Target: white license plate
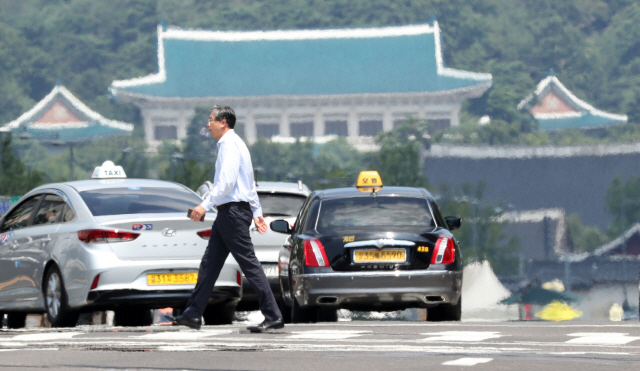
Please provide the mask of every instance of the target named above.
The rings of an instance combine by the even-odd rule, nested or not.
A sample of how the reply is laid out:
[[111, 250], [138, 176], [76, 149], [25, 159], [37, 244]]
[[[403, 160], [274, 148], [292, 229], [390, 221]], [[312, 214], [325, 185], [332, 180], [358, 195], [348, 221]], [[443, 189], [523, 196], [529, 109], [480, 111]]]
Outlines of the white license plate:
[[277, 264], [262, 264], [262, 267], [265, 274], [267, 278], [277, 278], [278, 276], [278, 268]]

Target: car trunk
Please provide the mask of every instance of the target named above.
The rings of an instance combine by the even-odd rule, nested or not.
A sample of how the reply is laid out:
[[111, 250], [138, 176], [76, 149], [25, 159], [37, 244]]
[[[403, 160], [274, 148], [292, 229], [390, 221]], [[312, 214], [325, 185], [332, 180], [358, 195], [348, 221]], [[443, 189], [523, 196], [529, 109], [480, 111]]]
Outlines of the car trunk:
[[[365, 233], [326, 235], [319, 238], [324, 247], [332, 268], [337, 271], [395, 270], [425, 269], [429, 266], [438, 235], [434, 233], [408, 233], [369, 232]], [[368, 251], [365, 255], [355, 256], [356, 252]], [[401, 252], [404, 252], [405, 257], [404, 261], [399, 261]], [[358, 259], [363, 261], [354, 261]]]
[[[279, 252], [287, 238], [284, 234], [273, 231], [269, 228], [264, 234], [260, 234], [255, 228], [255, 226], [252, 222], [251, 229], [251, 237], [254, 247], [257, 259], [261, 262], [270, 262], [277, 263]], [[286, 220], [292, 225], [295, 221], [295, 217], [291, 218], [275, 217], [267, 217], [263, 218], [268, 226], [274, 220]]]
[[204, 222], [194, 222], [187, 218], [185, 214], [170, 213], [164, 214], [151, 213], [147, 214], [141, 214], [106, 216], [95, 217], [104, 229], [119, 230], [140, 234], [134, 241], [109, 243], [110, 247], [121, 260], [159, 260], [182, 259], [201, 259], [208, 242], [199, 236], [196, 232], [211, 230], [212, 219]]

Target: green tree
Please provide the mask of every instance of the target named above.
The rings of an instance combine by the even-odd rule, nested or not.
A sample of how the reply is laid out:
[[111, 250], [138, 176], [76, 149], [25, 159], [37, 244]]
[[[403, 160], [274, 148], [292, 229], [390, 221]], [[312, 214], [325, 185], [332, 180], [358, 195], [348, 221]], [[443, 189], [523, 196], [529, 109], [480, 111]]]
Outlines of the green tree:
[[503, 202], [495, 200], [483, 200], [484, 186], [483, 182], [475, 185], [465, 184], [455, 189], [445, 186], [439, 190], [438, 203], [442, 212], [446, 215], [455, 215], [462, 219], [461, 228], [453, 232], [459, 242], [465, 264], [477, 261], [489, 260], [497, 275], [504, 276], [515, 275], [517, 272], [520, 247], [518, 236], [506, 236], [503, 231], [506, 222], [501, 221], [500, 217], [507, 209]]
[[597, 227], [587, 227], [583, 225], [577, 213], [573, 213], [566, 218], [570, 249], [575, 253], [592, 252], [604, 244], [609, 240], [606, 235], [601, 232]]
[[1, 151], [2, 157], [0, 160], [0, 194], [5, 195], [22, 195], [34, 188], [44, 183], [44, 173], [37, 171], [30, 171], [15, 155], [12, 146], [12, 138], [10, 134], [5, 134], [0, 138], [2, 145]]
[[614, 220], [608, 230], [609, 237], [613, 238], [618, 236], [640, 220], [640, 176], [631, 176], [625, 181], [619, 174], [612, 182], [608, 188], [605, 199], [609, 213], [614, 216]]
[[423, 170], [422, 161], [424, 150], [430, 148], [430, 142], [428, 132], [429, 125], [426, 121], [413, 119], [402, 124], [388, 132], [381, 132], [376, 138], [376, 143], [380, 145], [380, 149], [375, 155], [372, 165], [372, 167], [378, 171], [385, 185], [396, 186], [428, 187], [428, 179], [422, 175]]

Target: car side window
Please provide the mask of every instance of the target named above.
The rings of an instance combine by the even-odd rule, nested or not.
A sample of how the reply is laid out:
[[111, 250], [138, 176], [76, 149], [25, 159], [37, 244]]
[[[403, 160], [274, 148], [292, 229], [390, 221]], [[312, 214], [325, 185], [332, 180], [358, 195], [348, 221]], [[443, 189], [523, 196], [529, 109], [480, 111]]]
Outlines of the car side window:
[[68, 204], [65, 204], [63, 213], [62, 218], [62, 222], [69, 222], [74, 221], [76, 217], [75, 212]]
[[34, 225], [52, 224], [61, 222], [63, 218], [64, 211], [67, 204], [61, 196], [53, 194], [46, 194], [44, 198], [39, 207], [36, 213], [34, 220]]
[[30, 218], [40, 199], [41, 195], [31, 197], [23, 202], [18, 206], [9, 214], [5, 218], [2, 227], [2, 232], [16, 230], [28, 226]]
[[308, 217], [306, 221], [304, 231], [307, 232], [305, 231], [315, 230], [316, 223], [317, 219], [319, 206], [320, 205], [320, 201], [319, 199], [315, 199], [310, 205], [308, 209]]
[[296, 218], [295, 227], [295, 234], [299, 234], [303, 233], [304, 229], [305, 222], [308, 212], [309, 208], [309, 204], [311, 200], [310, 196], [305, 202], [301, 209], [297, 219]]

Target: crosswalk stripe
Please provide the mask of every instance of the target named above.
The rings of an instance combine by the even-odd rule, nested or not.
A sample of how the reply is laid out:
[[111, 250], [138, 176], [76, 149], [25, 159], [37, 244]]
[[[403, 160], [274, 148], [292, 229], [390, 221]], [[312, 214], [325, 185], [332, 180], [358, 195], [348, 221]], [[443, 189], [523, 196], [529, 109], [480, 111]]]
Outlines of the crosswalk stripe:
[[294, 332], [292, 333], [295, 334], [288, 337], [290, 339], [315, 339], [322, 340], [331, 339], [335, 340], [344, 339], [361, 336], [365, 334], [372, 332], [370, 331], [361, 331], [339, 330], [314, 330], [316, 331]]
[[623, 345], [636, 340], [640, 340], [640, 337], [628, 336], [628, 333], [574, 333], [570, 334], [567, 334], [567, 336], [571, 336], [576, 338], [566, 341], [566, 343], [575, 344], [604, 345]]
[[439, 342], [444, 341], [471, 342], [475, 342], [484, 341], [489, 339], [493, 339], [502, 337], [499, 332], [488, 332], [466, 331], [445, 331], [447, 332], [429, 333], [422, 333], [421, 335], [430, 336], [422, 341], [435, 341]]
[[152, 340], [190, 340], [199, 339], [221, 335], [226, 335], [234, 332], [231, 330], [206, 330], [208, 331], [194, 332], [162, 332], [147, 334], [139, 336], [135, 336], [139, 339]]
[[460, 358], [460, 359], [449, 361], [442, 363], [442, 365], [455, 366], [474, 366], [478, 364], [485, 363], [487, 363], [493, 360], [493, 358]]

